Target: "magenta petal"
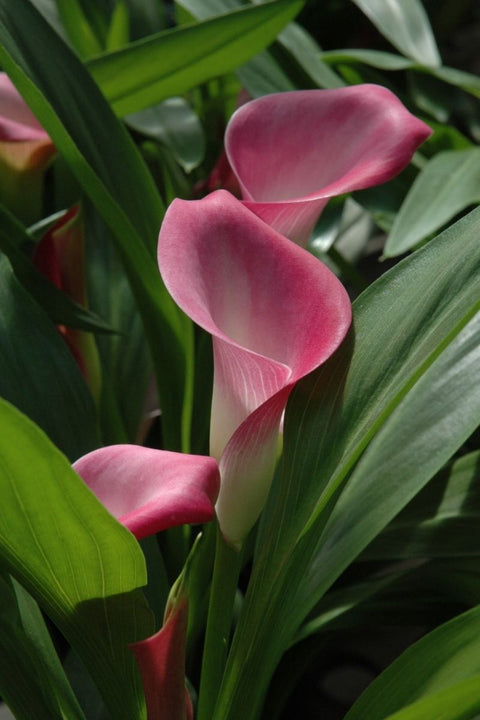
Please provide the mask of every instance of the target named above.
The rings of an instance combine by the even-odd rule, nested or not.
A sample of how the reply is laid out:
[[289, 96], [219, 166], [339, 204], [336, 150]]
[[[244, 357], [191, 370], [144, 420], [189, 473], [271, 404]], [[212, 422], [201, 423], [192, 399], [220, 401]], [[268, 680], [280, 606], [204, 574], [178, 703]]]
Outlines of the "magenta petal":
[[239, 542], [257, 519], [265, 499], [274, 462], [279, 423], [289, 394], [296, 381], [325, 361], [343, 340], [351, 320], [351, 307], [347, 293], [333, 273], [309, 253], [290, 242], [258, 218], [226, 191], [218, 191], [199, 201], [175, 200], [167, 212], [160, 234], [158, 253], [160, 269], [166, 286], [180, 307], [198, 324], [212, 334], [215, 366], [211, 429], [211, 453], [220, 460], [221, 482], [217, 511], [222, 532], [231, 542]]
[[431, 134], [430, 128], [408, 112], [399, 99], [384, 87], [368, 84], [335, 89], [297, 91], [267, 95], [241, 106], [231, 118], [226, 130], [225, 145], [230, 163], [239, 180], [246, 205], [281, 233], [304, 245], [328, 199], [334, 196], [386, 182], [406, 167], [415, 151]]
[[186, 597], [181, 597], [165, 619], [163, 627], [154, 635], [142, 641], [134, 643], [129, 646], [135, 655], [141, 672], [146, 701], [148, 720], [186, 720], [193, 717], [189, 695], [185, 687], [185, 652], [188, 615], [188, 601]]
[[107, 509], [139, 539], [171, 527], [187, 523], [203, 523], [213, 519], [215, 502], [219, 485], [219, 474], [216, 461], [212, 458], [163, 451], [132, 445], [114, 445], [94, 451], [82, 457], [72, 466]]
[[9, 78], [6, 73], [0, 72], [0, 141], [16, 142], [36, 140], [49, 141], [49, 137], [28, 107], [23, 99]]

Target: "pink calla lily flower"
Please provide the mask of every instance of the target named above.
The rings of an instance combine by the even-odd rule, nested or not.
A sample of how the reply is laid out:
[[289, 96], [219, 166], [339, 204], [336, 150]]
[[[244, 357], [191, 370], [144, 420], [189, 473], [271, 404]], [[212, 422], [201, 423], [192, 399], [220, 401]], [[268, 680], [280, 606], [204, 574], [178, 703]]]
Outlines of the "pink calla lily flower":
[[159, 267], [167, 288], [183, 311], [212, 335], [214, 354], [214, 380], [211, 429], [211, 454], [220, 461], [221, 486], [216, 508], [220, 527], [226, 539], [233, 544], [240, 544], [259, 516], [268, 492], [275, 463], [280, 420], [290, 392], [297, 381], [324, 362], [340, 345], [351, 323], [351, 305], [346, 291], [332, 272], [309, 253], [276, 232], [226, 191], [219, 190], [203, 199], [195, 201], [174, 200], [167, 212], [160, 233], [158, 251]]
[[96, 450], [78, 459], [73, 465], [74, 469], [108, 510], [139, 539], [171, 527], [188, 523], [201, 523], [211, 521], [214, 516], [214, 508], [219, 486], [219, 473], [216, 461], [212, 458], [177, 453], [130, 445], [113, 445]]
[[0, 200], [26, 221], [30, 221], [38, 212], [41, 194], [41, 182], [44, 171], [56, 151], [52, 142], [22, 98], [6, 73], [0, 71]]
[[268, 95], [245, 104], [234, 113], [226, 129], [225, 145], [228, 158], [241, 186], [244, 204], [274, 228], [299, 244], [305, 246], [318, 219], [329, 198], [356, 190], [363, 189], [389, 181], [408, 165], [414, 152], [431, 134], [431, 129], [411, 114], [390, 90], [372, 83], [335, 89], [295, 91]]

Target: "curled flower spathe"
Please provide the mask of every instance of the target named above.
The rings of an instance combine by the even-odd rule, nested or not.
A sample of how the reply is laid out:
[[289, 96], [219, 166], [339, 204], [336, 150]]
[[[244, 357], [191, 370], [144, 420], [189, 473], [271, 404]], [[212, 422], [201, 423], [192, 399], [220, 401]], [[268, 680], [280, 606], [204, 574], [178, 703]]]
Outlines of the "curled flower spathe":
[[190, 455], [136, 446], [119, 444], [98, 449], [78, 459], [73, 465], [74, 469], [108, 510], [139, 539], [180, 524], [209, 522], [213, 519], [215, 501], [217, 497], [219, 484], [219, 473], [217, 463], [213, 458]]
[[381, 184], [391, 179], [407, 166], [414, 152], [431, 135], [431, 128], [410, 113], [393, 93], [381, 86], [367, 84], [334, 89], [295, 91], [263, 96], [240, 107], [231, 118], [226, 130], [225, 145], [228, 158], [241, 186], [244, 204], [277, 230], [299, 244], [305, 245], [321, 212], [331, 197]]
[[334, 274], [314, 257], [276, 232], [225, 191], [218, 191], [199, 201], [174, 200], [167, 212], [161, 229], [158, 250], [159, 267], [167, 288], [183, 311], [212, 335], [214, 355], [214, 379], [211, 428], [211, 454], [220, 461], [221, 486], [216, 508], [221, 530], [229, 542], [240, 543], [258, 518], [268, 493], [275, 461], [279, 424], [289, 395], [296, 381], [324, 362], [342, 342], [351, 322], [351, 306], [347, 293]]

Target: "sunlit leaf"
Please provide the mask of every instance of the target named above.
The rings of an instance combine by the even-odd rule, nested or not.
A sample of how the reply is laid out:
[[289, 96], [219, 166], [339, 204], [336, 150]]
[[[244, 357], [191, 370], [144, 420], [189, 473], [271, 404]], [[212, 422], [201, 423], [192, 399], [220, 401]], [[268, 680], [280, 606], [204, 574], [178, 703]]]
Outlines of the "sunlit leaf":
[[2, 499], [2, 512], [0, 516], [0, 562], [28, 591], [55, 623], [82, 659], [99, 689], [113, 717], [128, 720], [144, 718], [144, 697], [136, 665], [127, 643], [142, 639], [153, 632], [152, 618], [139, 589], [146, 582], [145, 565], [142, 552], [134, 537], [107, 512], [72, 469], [66, 459], [31, 421], [2, 399], [0, 403], [0, 492]]

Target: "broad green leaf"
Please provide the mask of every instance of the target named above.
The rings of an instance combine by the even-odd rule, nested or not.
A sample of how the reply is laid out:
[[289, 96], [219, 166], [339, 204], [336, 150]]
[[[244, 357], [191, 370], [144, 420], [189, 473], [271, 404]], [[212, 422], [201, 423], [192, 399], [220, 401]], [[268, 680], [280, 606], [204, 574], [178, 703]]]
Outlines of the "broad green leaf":
[[[381, 720], [387, 718], [402, 720], [416, 720], [422, 718], [442, 718], [456, 720], [474, 717], [465, 711], [480, 710], [480, 608], [478, 607], [437, 628], [412, 646], [373, 682], [346, 715], [345, 720]], [[437, 713], [442, 706], [435, 703], [435, 695], [439, 700], [443, 692], [443, 712], [439, 714], [429, 714], [429, 708], [436, 708]], [[412, 707], [408, 712], [405, 706], [430, 697], [434, 702]], [[463, 690], [470, 704], [462, 706], [462, 696], [460, 683], [465, 683]], [[398, 712], [405, 707], [404, 713]], [[426, 714], [421, 714], [422, 708]]]
[[38, 606], [35, 602], [15, 580], [8, 575], [0, 572], [0, 693], [18, 720], [68, 720], [86, 720], [84, 715], [76, 700], [70, 687]]
[[98, 446], [98, 435], [93, 401], [76, 363], [66, 344], [50, 320], [16, 279], [6, 258], [0, 255], [0, 396], [10, 401], [40, 425], [54, 443], [73, 460]]
[[432, 30], [426, 13], [420, 0], [372, 0], [352, 0], [363, 11], [379, 31], [383, 35], [401, 52], [408, 57], [426, 66], [436, 67], [441, 65], [441, 61]]
[[17, 277], [29, 292], [47, 313], [53, 322], [93, 332], [115, 332], [115, 330], [98, 317], [73, 301], [67, 295], [60, 291], [43, 276], [21, 250], [22, 246], [32, 241], [26, 230], [4, 207], [0, 205], [0, 249], [8, 258]]
[[469, 215], [422, 249], [393, 268], [370, 287], [354, 302], [354, 328], [339, 352], [319, 371], [297, 385], [286, 412], [283, 473], [274, 485], [261, 524], [252, 577], [227, 666], [217, 717], [237, 720], [247, 710], [243, 700], [247, 698], [255, 718], [271, 673], [302, 622], [339, 575], [438, 471], [477, 426], [480, 413], [480, 275], [480, 210]]
[[126, 644], [150, 635], [153, 629], [151, 616], [139, 588], [146, 583], [145, 563], [140, 547], [132, 535], [107, 512], [72, 469], [66, 459], [31, 421], [2, 399], [0, 403], [0, 493], [3, 511], [0, 515], [0, 566], [12, 574], [38, 602], [78, 653], [101, 692], [112, 717], [128, 720], [145, 718], [143, 690], [134, 658]]
[[[260, 53], [247, 63], [238, 68], [237, 74], [242, 84], [253, 98], [273, 92], [289, 91], [307, 86], [336, 87], [343, 85], [343, 80], [320, 59], [320, 50], [311, 36], [300, 26], [294, 23], [289, 23], [276, 40], [273, 47]], [[188, 11], [193, 16], [201, 21], [244, 6], [240, 0], [178, 0], [177, 4]], [[299, 86], [291, 76], [296, 64], [304, 76]], [[256, 5], [263, 4], [255, 1]]]
[[163, 209], [160, 198], [149, 173], [129, 135], [113, 113], [85, 68], [35, 9], [28, 0], [0, 0], [0, 61], [50, 135], [86, 192], [114, 234], [117, 249], [125, 268], [140, 311], [154, 360], [165, 420], [164, 436], [167, 447], [178, 450], [184, 442], [188, 420], [188, 403], [184, 402], [187, 348], [190, 341], [190, 325], [175, 305], [161, 282], [156, 261], [155, 250]]
[[126, 117], [127, 124], [135, 130], [166, 145], [173, 153], [177, 161], [188, 173], [203, 161], [205, 154], [205, 135], [199, 119], [185, 99], [177, 97], [167, 99], [162, 103]]
[[444, 690], [420, 700], [389, 716], [386, 720], [424, 720], [428, 717], [440, 720], [475, 720], [480, 710], [480, 673], [472, 677], [449, 686]]
[[439, 153], [428, 162], [418, 176], [409, 191], [394, 221], [391, 232], [387, 239], [384, 251], [385, 257], [393, 257], [407, 251], [432, 234], [454, 217], [458, 213], [474, 203], [480, 202], [480, 149], [474, 148], [460, 151], [450, 151]]
[[443, 557], [455, 557], [480, 555], [480, 452], [473, 452], [456, 461], [448, 472], [444, 472], [430, 482], [374, 541], [362, 555], [361, 559], [377, 559]]
[[301, 9], [304, 0], [274, 0], [264, 5], [243, 9], [200, 23], [171, 30], [133, 42], [127, 47], [91, 60], [88, 65], [91, 73], [119, 116], [133, 113], [169, 97], [179, 95], [205, 81], [235, 69], [272, 42], [280, 31]]

